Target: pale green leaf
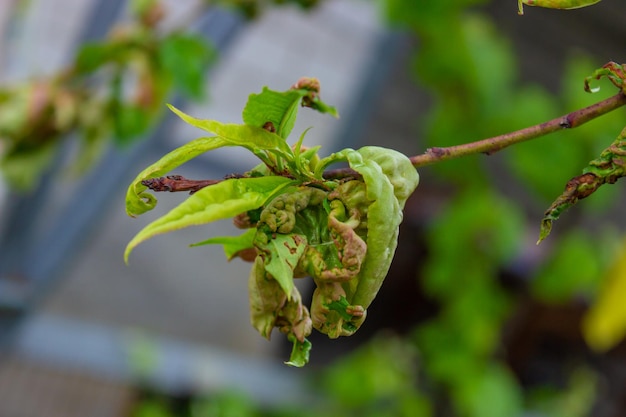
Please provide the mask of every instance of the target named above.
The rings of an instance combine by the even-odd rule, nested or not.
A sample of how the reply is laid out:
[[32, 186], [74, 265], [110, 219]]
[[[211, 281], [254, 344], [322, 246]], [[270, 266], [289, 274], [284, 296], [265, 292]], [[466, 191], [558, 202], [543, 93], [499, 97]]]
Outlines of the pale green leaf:
[[191, 245], [192, 247], [211, 244], [222, 244], [227, 259], [230, 260], [237, 255], [238, 252], [253, 247], [253, 241], [256, 233], [256, 229], [252, 228], [247, 230], [239, 236], [222, 236], [210, 238], [204, 241], [196, 243]]
[[284, 187], [294, 182], [286, 177], [271, 176], [267, 177], [234, 179], [225, 180], [217, 184], [203, 188], [189, 197], [183, 202], [166, 214], [148, 225], [137, 234], [127, 245], [124, 256], [126, 261], [132, 250], [140, 243], [159, 234], [166, 233], [191, 226], [204, 224], [235, 216], [241, 213], [258, 208], [264, 204], [268, 198]]
[[140, 182], [146, 179], [160, 177], [175, 168], [203, 153], [215, 149], [229, 145], [226, 141], [217, 137], [203, 137], [194, 140], [170, 152], [138, 174], [129, 187], [127, 191], [126, 200], [126, 211], [131, 216], [139, 215], [153, 209], [156, 205], [157, 201], [152, 194], [145, 192], [148, 188]]
[[245, 124], [225, 124], [214, 120], [202, 119], [198, 119], [188, 115], [171, 105], [167, 106], [184, 121], [189, 124], [200, 129], [207, 131], [216, 135], [231, 145], [240, 146], [247, 148], [257, 155], [259, 151], [268, 150], [278, 152], [284, 156], [292, 156], [292, 150], [282, 138], [276, 134], [257, 126]]

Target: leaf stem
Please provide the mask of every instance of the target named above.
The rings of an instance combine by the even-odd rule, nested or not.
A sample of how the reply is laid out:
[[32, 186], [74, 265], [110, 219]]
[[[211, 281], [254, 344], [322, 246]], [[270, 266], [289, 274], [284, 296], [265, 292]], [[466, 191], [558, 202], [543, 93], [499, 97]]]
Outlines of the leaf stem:
[[414, 167], [421, 167], [446, 160], [479, 153], [483, 153], [489, 155], [514, 144], [529, 140], [563, 129], [575, 128], [585, 123], [620, 107], [626, 105], [626, 95], [622, 92], [597, 103], [543, 123], [539, 124], [516, 131], [477, 141], [449, 147], [436, 147], [430, 148], [423, 154], [411, 157], [410, 159]]

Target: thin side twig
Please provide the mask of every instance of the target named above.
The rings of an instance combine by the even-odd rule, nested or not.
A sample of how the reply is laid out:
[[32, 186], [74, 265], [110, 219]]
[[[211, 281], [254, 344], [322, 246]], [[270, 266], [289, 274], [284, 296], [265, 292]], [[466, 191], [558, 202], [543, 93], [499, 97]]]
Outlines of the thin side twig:
[[543, 123], [505, 134], [469, 143], [447, 147], [436, 147], [430, 148], [423, 154], [409, 158], [415, 168], [446, 160], [479, 153], [492, 154], [511, 145], [533, 139], [559, 130], [577, 127], [585, 123], [620, 107], [626, 105], [626, 95], [622, 92], [597, 103]]
[[220, 182], [222, 180], [192, 180], [179, 175], [170, 175], [170, 176], [146, 179], [141, 183], [153, 191], [160, 192], [164, 191], [171, 192], [189, 191], [190, 195], [203, 188]]

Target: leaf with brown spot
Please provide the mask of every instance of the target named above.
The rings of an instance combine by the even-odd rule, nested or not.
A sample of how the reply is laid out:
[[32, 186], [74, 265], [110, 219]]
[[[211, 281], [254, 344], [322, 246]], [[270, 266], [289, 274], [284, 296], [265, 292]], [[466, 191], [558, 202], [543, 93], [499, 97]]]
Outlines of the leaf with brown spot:
[[306, 237], [296, 234], [285, 234], [275, 233], [264, 247], [259, 249], [263, 250], [262, 256], [265, 261], [265, 270], [277, 281], [288, 296], [291, 296], [294, 286], [293, 280], [294, 270], [298, 264], [299, 260], [307, 247], [307, 241]]

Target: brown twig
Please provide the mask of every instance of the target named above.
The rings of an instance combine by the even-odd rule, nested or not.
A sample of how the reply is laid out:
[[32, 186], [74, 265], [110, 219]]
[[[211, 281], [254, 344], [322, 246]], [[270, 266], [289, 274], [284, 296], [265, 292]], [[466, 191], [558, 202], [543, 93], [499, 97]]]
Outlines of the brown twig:
[[154, 191], [159, 192], [166, 191], [171, 192], [188, 191], [192, 194], [205, 187], [210, 185], [214, 185], [222, 180], [191, 180], [179, 175], [172, 175], [164, 177], [146, 179], [142, 181], [142, 184]]
[[536, 125], [527, 128], [474, 142], [454, 146], [429, 148], [424, 154], [411, 157], [410, 159], [414, 167], [421, 167], [446, 160], [479, 153], [491, 154], [509, 146], [563, 129], [574, 128], [622, 106], [626, 105], [626, 95], [621, 92], [611, 97], [587, 107], [567, 114], [561, 117]]

